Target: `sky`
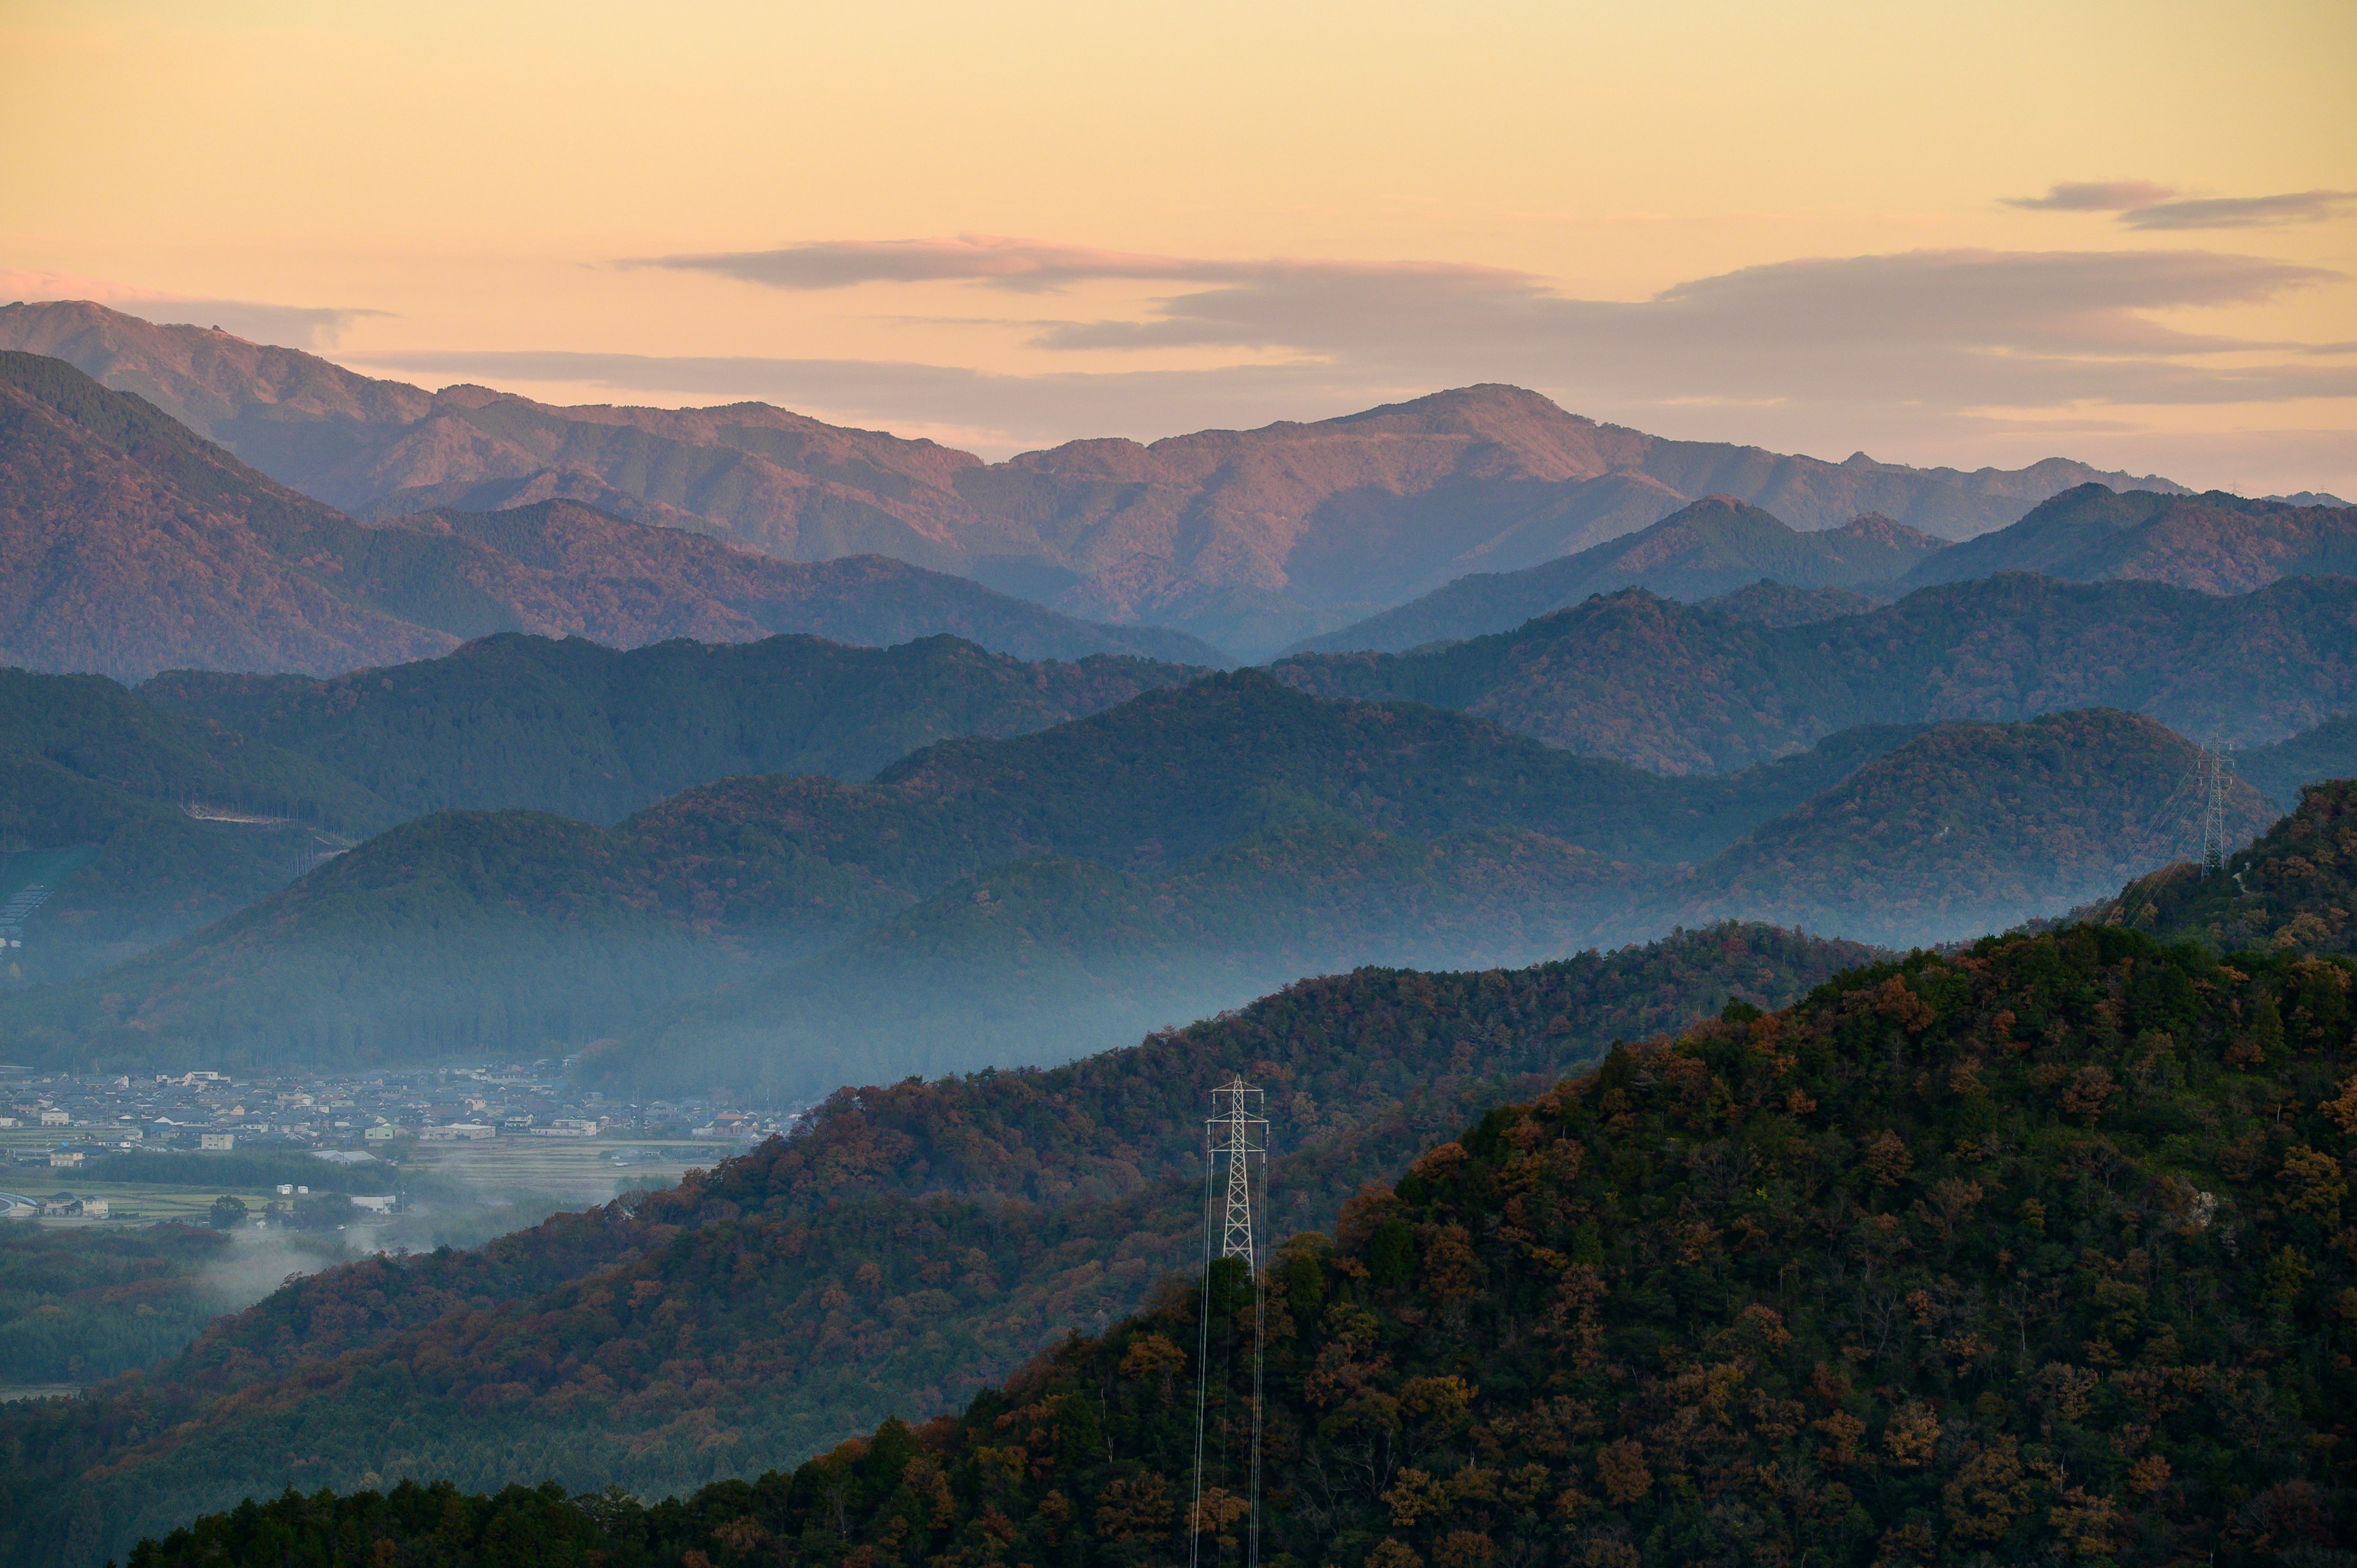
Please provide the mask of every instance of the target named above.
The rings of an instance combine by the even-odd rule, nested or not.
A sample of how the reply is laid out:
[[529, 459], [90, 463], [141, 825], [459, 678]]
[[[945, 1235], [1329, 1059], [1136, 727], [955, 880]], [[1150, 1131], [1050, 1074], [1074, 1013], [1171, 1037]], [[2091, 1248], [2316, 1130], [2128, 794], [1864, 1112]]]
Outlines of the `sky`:
[[428, 387], [471, 381], [558, 402], [779, 403], [829, 420], [935, 437], [993, 456], [1086, 435], [1136, 436], [1327, 416], [1452, 385], [1512, 381], [1580, 413], [1670, 435], [1968, 467], [2061, 456], [2250, 493], [2357, 489], [2357, 15], [2347, 0], [2247, 0], [2243, 4], [750, 4], [381, 5], [0, 0], [0, 299], [90, 297], [154, 318], [218, 326]]

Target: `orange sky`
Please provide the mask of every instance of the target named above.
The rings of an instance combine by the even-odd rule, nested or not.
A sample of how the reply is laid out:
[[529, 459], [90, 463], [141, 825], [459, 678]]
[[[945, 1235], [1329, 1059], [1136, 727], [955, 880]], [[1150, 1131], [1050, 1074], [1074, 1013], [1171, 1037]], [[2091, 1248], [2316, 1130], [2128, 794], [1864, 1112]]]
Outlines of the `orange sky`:
[[2357, 488], [2357, 6], [2337, 3], [2215, 5], [211, 5], [6, 0], [0, 41], [0, 298], [83, 295], [318, 348], [356, 367], [435, 385], [471, 379], [565, 401], [711, 402], [748, 395], [996, 453], [1086, 433], [1140, 435], [1334, 413], [1463, 381], [1514, 380], [1585, 412], [1665, 433], [1925, 463], [2015, 463], [2055, 451], [2250, 491]]

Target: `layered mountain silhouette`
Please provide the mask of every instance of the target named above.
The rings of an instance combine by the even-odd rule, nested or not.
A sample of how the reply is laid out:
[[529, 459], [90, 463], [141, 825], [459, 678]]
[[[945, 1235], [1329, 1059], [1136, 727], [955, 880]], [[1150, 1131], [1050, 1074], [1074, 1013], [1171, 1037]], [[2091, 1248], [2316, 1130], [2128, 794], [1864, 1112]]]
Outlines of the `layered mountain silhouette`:
[[1797, 590], [1883, 586], [1943, 550], [1946, 542], [1879, 516], [1863, 516], [1818, 532], [1797, 532], [1770, 512], [1727, 496], [1710, 496], [1635, 532], [1519, 572], [1469, 575], [1414, 601], [1300, 644], [1290, 652], [1390, 651], [1506, 630], [1594, 595], [1638, 585], [1674, 600], [1709, 599], [1765, 580]]
[[2017, 720], [2071, 706], [2104, 705], [2148, 714], [2187, 735], [2244, 746], [2276, 741], [2357, 708], [2357, 577], [2288, 577], [2252, 593], [2224, 597], [2155, 583], [2118, 581], [2080, 585], [2012, 574], [1916, 591], [1894, 605], [1828, 620], [1774, 626], [1633, 590], [1591, 599], [1505, 632], [1424, 651], [1301, 656], [1275, 665], [1275, 678], [1317, 694], [1429, 703], [1478, 714], [1555, 745], [1666, 771], [1737, 768], [1786, 754], [1851, 725], [1964, 719]]
[[590, 641], [500, 633], [436, 660], [327, 679], [169, 671], [137, 689], [149, 706], [307, 760], [357, 786], [382, 806], [383, 824], [437, 810], [526, 808], [608, 823], [681, 789], [736, 774], [796, 773], [864, 779], [911, 751], [953, 736], [1009, 736], [1048, 727], [1200, 674], [1195, 668], [1102, 655], [1073, 662], [1025, 662], [944, 635], [877, 650], [795, 636], [713, 646], [681, 639], [623, 652]]
[[468, 639], [504, 629], [584, 636], [622, 647], [683, 636], [722, 641], [797, 630], [878, 644], [945, 631], [1028, 658], [1120, 651], [1218, 663], [1215, 650], [1160, 628], [1097, 628], [963, 580], [873, 554], [806, 564], [779, 561], [681, 531], [621, 521], [572, 501], [550, 501], [494, 512], [436, 512], [371, 527], [261, 474], [135, 395], [110, 391], [57, 358], [0, 350], [0, 657], [39, 670], [93, 670], [135, 678], [174, 666], [327, 673], [439, 654]]
[[529, 807], [607, 822], [676, 790], [735, 774], [787, 770], [863, 779], [906, 753], [952, 736], [1026, 734], [1192, 677], [1192, 669], [1102, 655], [1074, 663], [1025, 663], [944, 636], [878, 650], [791, 636], [715, 647], [680, 639], [623, 653], [587, 641], [501, 634], [436, 659], [331, 680], [174, 671], [129, 692], [106, 678], [0, 671], [0, 900], [36, 884], [48, 889], [21, 946], [0, 961], [0, 982], [58, 980], [121, 961], [255, 902], [370, 835], [440, 807]]
[[[1722, 927], [1606, 956], [1480, 974], [1377, 970], [1297, 984], [1231, 1015], [1055, 1070], [844, 1090], [786, 1139], [680, 1185], [463, 1252], [367, 1260], [289, 1283], [155, 1373], [11, 1414], [10, 1562], [88, 1563], [242, 1497], [284, 1496], [209, 1519], [134, 1562], [267, 1564], [361, 1541], [414, 1554], [548, 1555], [556, 1544], [647, 1566], [759, 1551], [791, 1564], [956, 1551], [961, 1541], [1145, 1560], [1182, 1552], [1197, 1373], [1219, 1409], [1241, 1402], [1254, 1295], [1215, 1268], [1202, 1291], [1200, 1097], [1244, 1061], [1268, 1088], [1274, 1236], [1261, 1314], [1270, 1433], [1264, 1540], [1301, 1554], [1633, 1563], [1639, 1541], [1742, 1541], [1863, 1564], [1892, 1536], [2006, 1560], [2204, 1553], [2256, 1565], [2343, 1541], [2324, 1442], [2349, 1393], [2337, 1349], [2350, 1261], [2319, 1240], [2346, 1219], [2350, 969], [2297, 935], [2333, 894], [2270, 906], [2285, 937], [2232, 957], [2092, 924], [1889, 961], [1762, 928]], [[2261, 839], [2234, 869], [2347, 851], [2346, 784]], [[1206, 1523], [1233, 1525], [1240, 1462], [1212, 1449]], [[472, 1499], [410, 1479], [556, 1485]], [[1331, 1486], [1372, 1436], [1391, 1467]], [[701, 1485], [694, 1497], [645, 1508], [625, 1498]], [[2272, 1330], [2290, 1349], [2254, 1359], [2248, 1342]]]
[[866, 552], [963, 574], [1087, 618], [1176, 625], [1244, 657], [1258, 657], [1477, 571], [1518, 570], [1651, 524], [1706, 495], [1730, 495], [1807, 531], [1874, 512], [1942, 538], [1963, 538], [2009, 523], [2047, 496], [2085, 482], [2173, 490], [2179, 487], [2053, 458], [2021, 470], [1916, 469], [1856, 456], [1839, 464], [1722, 444], [1673, 441], [1577, 417], [1534, 393], [1501, 385], [1460, 389], [1339, 419], [1181, 435], [1153, 443], [1088, 439], [993, 465], [931, 443], [835, 427], [759, 403], [686, 411], [547, 405], [472, 386], [435, 393], [361, 376], [313, 356], [74, 303], [0, 307], [0, 346], [64, 358], [113, 387], [137, 392], [276, 478], [361, 516], [571, 499], [649, 521], [699, 528], [763, 553], [807, 562]]
[[2102, 485], [2082, 485], [2041, 503], [2018, 521], [1914, 564], [1900, 586], [1952, 582], [2015, 570], [2078, 581], [2127, 578], [2164, 582], [2221, 595], [2245, 592], [2282, 577], [2307, 575], [2357, 575], [2357, 509], [2320, 500], [2312, 505], [2245, 499], [2215, 491], [2197, 495], [2116, 492]]
[[[1092, 1254], [1089, 1205], [845, 1205], [805, 1225], [771, 1218], [755, 1171], [726, 1189], [727, 1216], [513, 1317], [489, 1313], [415, 1337], [414, 1382], [392, 1357], [360, 1358], [313, 1377], [335, 1404], [279, 1388], [235, 1410], [243, 1446], [195, 1434], [214, 1464], [246, 1467], [257, 1440], [283, 1453], [399, 1455], [377, 1432], [411, 1388], [483, 1435], [432, 1453], [474, 1487], [505, 1438], [564, 1466], [594, 1444], [624, 1483], [601, 1496], [583, 1476], [474, 1498], [447, 1481], [248, 1501], [134, 1552], [134, 1568], [263, 1568], [359, 1556], [524, 1563], [565, 1555], [630, 1568], [750, 1557], [791, 1568], [916, 1559], [1161, 1563], [1186, 1555], [1469, 1568], [1484, 1563], [2114, 1562], [2268, 1568], [2344, 1557], [2357, 1532], [2334, 1454], [2357, 1384], [2348, 1345], [2350, 1187], [2339, 1159], [2356, 1118], [2346, 960], [2165, 945], [2136, 933], [2080, 926], [1856, 969], [1775, 1013], [1739, 1004], [1670, 1036], [1616, 1046], [1598, 1065], [1486, 1113], [1359, 1191], [1325, 1232], [1294, 1233], [1253, 1262], [1185, 1257], [1133, 1316], [1070, 1336], [957, 1408], [931, 1387], [856, 1437], [805, 1436], [803, 1462], [642, 1504], [642, 1455], [679, 1429], [621, 1445], [607, 1434], [701, 1396], [696, 1433], [750, 1472], [743, 1446], [778, 1442], [753, 1371], [840, 1389], [850, 1383], [770, 1346], [791, 1316], [823, 1366], [965, 1324], [964, 1304]], [[1165, 1237], [1195, 1239], [1197, 1181], [1174, 1181], [1131, 1210], [1141, 1262]], [[132, 1508], [145, 1502], [110, 1465], [90, 1476]], [[720, 1205], [703, 1190], [663, 1211], [686, 1221]], [[1075, 1294], [1041, 1301], [1043, 1323], [1071, 1324]]]
[[[809, 1096], [844, 1079], [1050, 1059], [1236, 1003], [1289, 976], [1376, 961], [1507, 964], [1760, 908], [1783, 921], [1889, 941], [1932, 940], [2062, 908], [2171, 855], [2196, 831], [2198, 754], [2158, 725], [2128, 714], [2067, 714], [2021, 725], [1857, 728], [1789, 759], [1736, 775], [1670, 778], [1542, 746], [1482, 720], [1427, 707], [1319, 702], [1247, 671], [1145, 694], [1097, 715], [1017, 739], [951, 741], [913, 755], [864, 785], [784, 775], [726, 779], [682, 792], [606, 830], [541, 812], [440, 811], [381, 835], [199, 936], [102, 974], [0, 1005], [0, 1041], [18, 1059], [54, 1063], [417, 1061], [466, 1053], [587, 1049], [582, 1071], [618, 1089], [726, 1083], [778, 1100]], [[2255, 828], [2266, 809], [2238, 786], [2230, 824]]]

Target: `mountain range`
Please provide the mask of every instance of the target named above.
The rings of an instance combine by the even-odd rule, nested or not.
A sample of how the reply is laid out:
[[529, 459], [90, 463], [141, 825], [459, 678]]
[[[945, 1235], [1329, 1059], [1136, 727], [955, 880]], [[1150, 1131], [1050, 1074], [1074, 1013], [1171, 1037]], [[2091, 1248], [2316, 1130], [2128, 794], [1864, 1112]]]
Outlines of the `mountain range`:
[[960, 736], [1004, 737], [1045, 728], [1197, 677], [1200, 669], [1100, 653], [1074, 661], [1025, 661], [943, 634], [879, 650], [798, 635], [716, 645], [679, 639], [620, 652], [591, 640], [504, 633], [477, 639], [441, 658], [326, 678], [173, 670], [142, 683], [136, 693], [151, 707], [310, 761], [362, 789], [381, 807], [381, 826], [443, 809], [534, 809], [607, 824], [682, 789], [737, 774], [794, 773], [862, 780], [913, 750]]
[[1222, 656], [1183, 634], [1153, 628], [1097, 628], [965, 581], [872, 555], [802, 565], [748, 553], [692, 533], [619, 521], [570, 500], [488, 513], [438, 512], [369, 526], [264, 476], [135, 395], [109, 391], [57, 358], [0, 351], [0, 650], [21, 666], [143, 676], [171, 666], [327, 673], [421, 658], [500, 629], [584, 636], [621, 647], [685, 636], [718, 641], [796, 630], [877, 644], [945, 631], [1028, 658], [1123, 652], [1216, 664]]
[[1150, 443], [1090, 439], [993, 464], [925, 442], [836, 427], [756, 403], [695, 410], [553, 406], [474, 386], [434, 393], [194, 326], [159, 326], [83, 302], [0, 306], [0, 347], [56, 357], [152, 403], [278, 480], [361, 517], [570, 499], [641, 521], [694, 529], [780, 558], [811, 562], [868, 553], [970, 576], [1080, 617], [1176, 626], [1249, 660], [1464, 576], [1534, 565], [1653, 523], [1706, 495], [1727, 494], [1810, 531], [1874, 512], [1938, 538], [1964, 538], [2011, 522], [2041, 499], [2079, 484], [2176, 491], [2171, 483], [2052, 458], [2020, 470], [1916, 469], [1855, 456], [1840, 464], [1723, 444], [1670, 440], [1577, 417], [1520, 388], [1472, 386], [1327, 422], [1196, 433]]
[[2213, 595], [2238, 595], [2290, 575], [2357, 575], [2357, 510], [2337, 504], [2296, 505], [2211, 493], [2192, 497], [2084, 484], [2042, 501], [2018, 521], [1955, 545], [1875, 516], [1813, 532], [1798, 532], [1771, 514], [1727, 497], [1710, 497], [1631, 535], [1521, 571], [1469, 575], [1395, 608], [1298, 644], [1287, 652], [1394, 651], [1504, 631], [1598, 594], [1640, 585], [1667, 599], [1703, 600], [1762, 578], [1799, 590], [1848, 589], [1888, 599], [1919, 587], [2024, 572], [2074, 583], [2129, 579], [2165, 583]]
[[2290, 577], [2233, 597], [2126, 579], [2082, 585], [2014, 574], [1916, 590], [1896, 604], [1828, 619], [1775, 626], [1631, 589], [1544, 616], [1510, 631], [1409, 652], [1310, 655], [1274, 665], [1275, 679], [1320, 695], [1429, 703], [1482, 715], [1555, 746], [1667, 771], [1738, 768], [1790, 753], [1849, 725], [2018, 719], [2068, 707], [2100, 704], [2148, 714], [2186, 735], [2245, 746], [2275, 742], [2357, 708], [2357, 577]]
[[[585, 1051], [584, 1074], [616, 1090], [723, 1082], [771, 1100], [808, 1098], [844, 1079], [1055, 1059], [1239, 1002], [1296, 975], [1372, 962], [1506, 964], [1756, 909], [1817, 929], [1899, 942], [1943, 940], [2069, 908], [2172, 855], [2196, 832], [2198, 754], [2150, 719], [2093, 712], [2013, 725], [1856, 728], [1791, 758], [1733, 775], [1663, 776], [1537, 745], [1480, 719], [1428, 707], [1317, 701], [1250, 671], [1142, 694], [1097, 714], [1013, 739], [945, 741], [897, 762], [866, 784], [774, 774], [692, 787], [606, 829], [535, 811], [438, 811], [382, 833], [202, 933], [96, 976], [0, 1003], [0, 1041], [17, 1060], [92, 1067], [119, 1063], [409, 1062], [467, 1053]], [[2230, 832], [2255, 832], [2266, 808], [2239, 782], [2224, 800]]]
[[2122, 578], [2166, 582], [2214, 594], [2242, 594], [2285, 576], [2330, 575], [2357, 577], [2357, 508], [2328, 500], [2298, 505], [2274, 499], [2249, 499], [2215, 491], [2191, 496], [2135, 490], [2124, 494], [2097, 484], [2066, 491], [2031, 510], [2019, 521], [1918, 563], [1899, 582], [1902, 588], [2009, 572], [2029, 572], [2076, 582]]
[[1947, 542], [1878, 516], [1861, 516], [1834, 527], [1801, 532], [1765, 510], [1726, 496], [1709, 496], [1646, 528], [1519, 572], [1467, 575], [1407, 604], [1297, 645], [1287, 653], [1402, 650], [1423, 644], [1503, 631], [1598, 594], [1640, 585], [1663, 597], [1691, 601], [1713, 598], [1765, 580], [1798, 590], [1878, 587], [1894, 582], [1945, 546]]
[[371, 835], [438, 807], [532, 807], [608, 822], [677, 789], [737, 773], [786, 770], [863, 778], [909, 750], [954, 736], [1022, 734], [1195, 675], [1186, 667], [1103, 655], [1071, 662], [1023, 662], [944, 636], [879, 650], [793, 636], [713, 647], [680, 639], [624, 653], [588, 642], [500, 634], [435, 659], [329, 680], [172, 671], [131, 692], [102, 677], [0, 671], [0, 900], [33, 886], [48, 889], [22, 946], [0, 972], [9, 982], [59, 980], [123, 961], [250, 905]]
[[[1880, 963], [1763, 929], [1719, 928], [1606, 958], [1469, 975], [1379, 970], [1294, 986], [1236, 1014], [1060, 1069], [843, 1091], [799, 1133], [665, 1192], [547, 1223], [477, 1252], [371, 1260], [292, 1283], [153, 1374], [0, 1416], [16, 1462], [0, 1475], [0, 1545], [9, 1563], [93, 1563], [146, 1531], [140, 1564], [275, 1563], [346, 1542], [501, 1564], [598, 1552], [617, 1567], [689, 1561], [880, 1562], [974, 1543], [1121, 1561], [1183, 1551], [1197, 1380], [1219, 1413], [1243, 1397], [1254, 1293], [1215, 1268], [1202, 1294], [1200, 1094], [1239, 1069], [1270, 1086], [1272, 1224], [1266, 1262], [1265, 1549], [1457, 1564], [1559, 1557], [1625, 1567], [1802, 1542], [1826, 1563], [2033, 1561], [2296, 1563], [2351, 1540], [2326, 1436], [2347, 1399], [2345, 1222], [2351, 968], [2304, 948], [2301, 896], [2286, 883], [2286, 940], [2233, 955], [2091, 924]], [[2220, 883], [2346, 835], [2345, 781], [2233, 859]], [[1244, 1477], [1212, 1445], [1202, 1546], [1237, 1533]]]

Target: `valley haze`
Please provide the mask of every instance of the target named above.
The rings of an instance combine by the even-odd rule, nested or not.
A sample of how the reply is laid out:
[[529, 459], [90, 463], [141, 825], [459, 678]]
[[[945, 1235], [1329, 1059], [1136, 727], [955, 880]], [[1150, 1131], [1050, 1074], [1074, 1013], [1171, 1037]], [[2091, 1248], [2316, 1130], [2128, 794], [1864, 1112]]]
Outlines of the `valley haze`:
[[2348, 129], [2357, 7], [2298, 0], [2226, 7], [1468, 5], [510, 5], [19, 0], [0, 15], [0, 1568], [2345, 1568], [2357, 1562], [2357, 179]]

